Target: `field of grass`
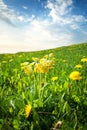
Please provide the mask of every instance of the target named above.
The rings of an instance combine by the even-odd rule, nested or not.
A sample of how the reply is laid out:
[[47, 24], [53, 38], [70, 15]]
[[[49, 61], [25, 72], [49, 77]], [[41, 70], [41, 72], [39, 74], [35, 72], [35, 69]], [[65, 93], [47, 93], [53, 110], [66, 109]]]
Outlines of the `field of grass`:
[[11, 54], [0, 54], [0, 130], [87, 130], [87, 43], [83, 43], [83, 44], [72, 45], [70, 46], [57, 48], [55, 49], [39, 51], [35, 52], [31, 52]]

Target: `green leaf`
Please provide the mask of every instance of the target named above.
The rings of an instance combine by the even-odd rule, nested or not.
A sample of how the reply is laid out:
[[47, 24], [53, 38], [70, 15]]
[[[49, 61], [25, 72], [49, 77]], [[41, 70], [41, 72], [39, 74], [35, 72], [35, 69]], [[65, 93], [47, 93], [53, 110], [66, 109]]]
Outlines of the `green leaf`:
[[41, 107], [43, 107], [43, 103], [42, 100], [38, 99], [36, 100], [34, 100], [34, 108]]
[[20, 129], [19, 128], [19, 121], [16, 119], [14, 119], [13, 122], [13, 126], [15, 129], [16, 130]]

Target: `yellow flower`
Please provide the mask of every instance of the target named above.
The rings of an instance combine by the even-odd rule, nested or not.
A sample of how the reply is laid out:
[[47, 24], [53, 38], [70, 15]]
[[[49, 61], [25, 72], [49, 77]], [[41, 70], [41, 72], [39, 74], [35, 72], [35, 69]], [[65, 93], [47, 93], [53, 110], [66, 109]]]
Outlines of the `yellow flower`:
[[53, 81], [55, 81], [59, 78], [57, 77], [52, 77], [51, 80]]
[[23, 62], [25, 63], [21, 63], [21, 67], [23, 67], [29, 64], [29, 62]]
[[21, 63], [21, 68], [25, 73], [25, 74], [29, 75], [33, 73], [32, 65], [30, 64], [28, 63], [30, 62], [23, 62], [25, 63]]
[[82, 57], [81, 62], [87, 62], [87, 58], [83, 58]]
[[35, 72], [42, 73], [46, 73], [48, 70], [47, 66], [45, 64], [39, 63], [35, 65], [34, 70]]
[[47, 59], [48, 57], [48, 55], [46, 55], [43, 57]]
[[76, 68], [82, 68], [82, 65], [79, 64], [74, 67]]
[[40, 63], [45, 63], [47, 60], [48, 59], [42, 58], [40, 59]]
[[40, 60], [39, 59], [35, 57], [32, 57], [32, 60], [36, 62]]
[[33, 107], [29, 104], [30, 105], [26, 105], [25, 108], [25, 114], [26, 118], [28, 118], [31, 112], [32, 108]]
[[23, 69], [25, 73], [25, 74], [29, 75], [33, 73], [32, 67], [28, 65], [26, 66], [24, 66]]
[[35, 64], [34, 68], [34, 72], [42, 73], [46, 73], [47, 71], [53, 67], [54, 63], [54, 61], [52, 60], [48, 60], [44, 58], [43, 58], [39, 60], [41, 61], [40, 62]]
[[74, 72], [71, 72], [70, 77], [70, 79], [75, 80], [79, 80], [83, 78], [80, 76], [80, 72], [76, 71], [72, 71]]
[[35, 63], [36, 62], [34, 62], [33, 62], [28, 65], [32, 67]]

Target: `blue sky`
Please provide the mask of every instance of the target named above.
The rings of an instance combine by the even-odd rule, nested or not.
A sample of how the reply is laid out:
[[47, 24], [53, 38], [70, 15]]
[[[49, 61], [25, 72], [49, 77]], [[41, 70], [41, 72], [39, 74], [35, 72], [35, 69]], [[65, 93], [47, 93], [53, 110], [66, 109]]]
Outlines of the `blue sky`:
[[20, 51], [31, 51], [47, 49], [52, 48], [69, 45], [83, 42], [87, 42], [87, 0], [0, 0], [0, 53], [10, 52], [12, 53]]

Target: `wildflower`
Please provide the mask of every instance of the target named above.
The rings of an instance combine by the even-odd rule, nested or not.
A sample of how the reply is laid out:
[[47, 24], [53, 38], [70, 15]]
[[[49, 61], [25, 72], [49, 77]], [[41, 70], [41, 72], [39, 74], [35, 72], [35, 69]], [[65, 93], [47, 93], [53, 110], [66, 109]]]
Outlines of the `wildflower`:
[[25, 114], [26, 118], [28, 118], [31, 112], [32, 108], [33, 107], [29, 104], [30, 105], [26, 105], [25, 108]]
[[36, 62], [34, 62], [33, 62], [28, 65], [32, 67], [35, 63]]
[[54, 64], [54, 61], [52, 60], [47, 60], [45, 64], [48, 69], [52, 68]]
[[52, 77], [51, 80], [53, 81], [55, 81], [59, 78], [57, 77]]
[[23, 62], [25, 63], [21, 63], [21, 67], [25, 66], [29, 64], [29, 62]]
[[87, 62], [87, 58], [83, 58], [82, 57], [81, 62]]
[[47, 59], [48, 57], [48, 55], [46, 55], [43, 57]]
[[42, 58], [40, 59], [40, 63], [45, 63], [47, 60], [48, 59]]
[[23, 62], [25, 63], [21, 63], [21, 68], [25, 73], [25, 74], [29, 75], [33, 73], [32, 65], [29, 64], [29, 62]]
[[74, 67], [76, 68], [82, 68], [82, 65], [79, 64]]
[[61, 128], [62, 124], [62, 121], [58, 121], [58, 122], [54, 124], [54, 129], [57, 130], [60, 128]]
[[32, 57], [32, 60], [35, 62], [39, 61], [39, 59], [34, 57]]
[[79, 80], [83, 78], [80, 76], [80, 72], [76, 71], [72, 71], [74, 72], [71, 72], [70, 77], [70, 79], [75, 80]]
[[27, 65], [28, 66], [24, 66], [23, 69], [25, 73], [25, 74], [29, 75], [32, 74], [33, 71], [31, 66]]
[[52, 60], [48, 60], [44, 58], [43, 58], [41, 59], [40, 59], [39, 63], [36, 63], [34, 67], [34, 71], [40, 73], [45, 73], [50, 69], [53, 67], [54, 63], [54, 61]]
[[36, 72], [41, 73], [45, 73], [49, 70], [48, 69], [45, 65], [46, 64], [39, 63], [35, 65], [34, 70]]

